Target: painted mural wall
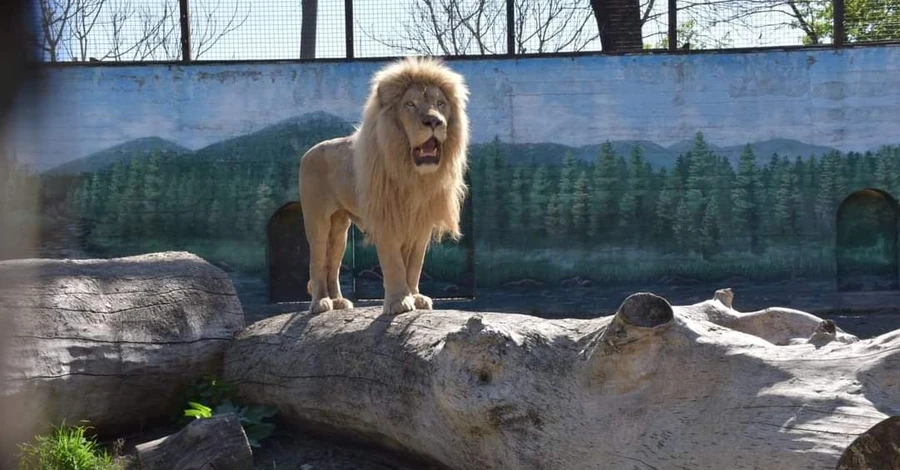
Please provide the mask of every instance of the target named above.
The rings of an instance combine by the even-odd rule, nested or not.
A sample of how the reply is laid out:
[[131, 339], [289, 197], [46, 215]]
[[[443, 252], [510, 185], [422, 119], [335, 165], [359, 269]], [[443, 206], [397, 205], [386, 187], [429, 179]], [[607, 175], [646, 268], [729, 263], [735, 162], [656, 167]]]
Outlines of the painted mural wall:
[[[838, 268], [872, 276], [871, 289], [897, 289], [896, 208], [890, 195], [900, 194], [900, 46], [775, 52], [453, 61], [452, 66], [466, 76], [471, 90], [471, 222], [464, 244], [434, 246], [424, 268], [436, 294], [475, 293], [488, 309], [536, 313], [543, 308], [573, 314], [614, 307], [629, 291], [654, 289], [679, 302], [705, 298], [723, 284], [744, 290], [744, 300], [803, 307], [822, 301], [822, 294], [837, 291]], [[264, 282], [266, 271], [266, 224], [277, 208], [297, 199], [296, 172], [298, 158], [317, 141], [350, 133], [359, 118], [371, 75], [383, 62], [350, 63], [102, 66], [53, 68], [47, 86], [51, 97], [40, 107], [23, 105], [5, 161], [16, 159], [42, 186], [44, 247], [51, 256], [113, 256], [168, 249], [190, 250], [230, 270], [240, 288]], [[375, 252], [359, 245], [346, 256], [362, 296], [379, 296]], [[882, 204], [864, 198], [850, 225], [838, 221], [839, 206], [854, 190], [877, 188]]]

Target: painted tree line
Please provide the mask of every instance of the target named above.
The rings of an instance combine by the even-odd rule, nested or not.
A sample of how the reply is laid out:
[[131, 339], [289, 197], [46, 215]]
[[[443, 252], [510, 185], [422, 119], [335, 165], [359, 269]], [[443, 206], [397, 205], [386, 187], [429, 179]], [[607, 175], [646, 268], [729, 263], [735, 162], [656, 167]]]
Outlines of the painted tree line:
[[[757, 156], [748, 145], [735, 167], [707, 145], [702, 133], [697, 133], [692, 150], [681, 155], [671, 168], [652, 169], [638, 146], [628, 155], [618, 155], [609, 143], [602, 145], [596, 160], [585, 163], [568, 154], [561, 165], [513, 165], [514, 155], [506, 155], [499, 140], [482, 147], [472, 158], [471, 178], [476, 242], [515, 247], [570, 247], [631, 246], [677, 252], [697, 252], [709, 257], [724, 250], [763, 251], [768, 248], [814, 241], [820, 244], [833, 242], [835, 209], [849, 192], [864, 187], [875, 187], [900, 195], [900, 147], [884, 147], [873, 153], [834, 152], [817, 156]], [[246, 160], [227, 158], [200, 162], [155, 151], [148, 155], [120, 161], [108, 168], [86, 176], [67, 196], [69, 211], [81, 219], [87, 246], [102, 250], [124, 245], [139, 247], [153, 240], [175, 246], [187, 240], [231, 240], [265, 244], [265, 224], [280, 204], [296, 199], [295, 161], [274, 159]]]
[[832, 152], [817, 156], [770, 155], [766, 162], [747, 145], [735, 168], [725, 157], [716, 154], [707, 144], [702, 133], [697, 133], [691, 150], [679, 156], [672, 168], [652, 169], [638, 146], [628, 155], [617, 155], [609, 141], [602, 146], [595, 162], [578, 161], [569, 153], [561, 166], [513, 166], [514, 155], [506, 156], [497, 140], [474, 159], [472, 173], [476, 236], [480, 241], [504, 246], [547, 247], [634, 246], [676, 252], [695, 252], [709, 257], [725, 250], [761, 252], [768, 248], [814, 241], [818, 244], [833, 242], [836, 209], [849, 192], [871, 186], [900, 195], [900, 147], [884, 147], [876, 152], [858, 153]]
[[296, 190], [294, 177], [295, 169], [291, 162], [270, 160], [262, 164], [253, 161], [241, 162], [230, 160], [205, 164], [193, 164], [165, 153], [153, 152], [149, 156], [118, 162], [109, 168], [86, 176], [68, 198], [71, 213], [79, 215], [88, 246], [102, 250], [124, 245], [138, 245], [151, 240], [175, 244], [188, 240], [225, 240], [248, 241], [265, 244], [265, 224], [281, 203], [297, 198], [291, 196]]

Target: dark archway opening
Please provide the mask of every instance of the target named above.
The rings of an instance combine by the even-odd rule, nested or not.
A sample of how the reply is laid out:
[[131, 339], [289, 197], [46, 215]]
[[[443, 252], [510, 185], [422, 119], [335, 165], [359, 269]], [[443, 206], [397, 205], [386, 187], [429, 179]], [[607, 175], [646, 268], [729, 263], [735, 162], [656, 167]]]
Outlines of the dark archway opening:
[[837, 290], [841, 292], [900, 290], [900, 257], [898, 251], [898, 228], [900, 228], [900, 209], [895, 199], [884, 191], [873, 189], [862, 189], [851, 194], [842, 203], [837, 211], [836, 230], [836, 244]]
[[309, 301], [310, 297], [307, 291], [307, 283], [309, 279], [309, 246], [306, 239], [301, 207], [299, 202], [290, 202], [279, 208], [272, 216], [267, 225], [267, 250], [266, 254], [268, 274], [268, 302], [272, 303]]

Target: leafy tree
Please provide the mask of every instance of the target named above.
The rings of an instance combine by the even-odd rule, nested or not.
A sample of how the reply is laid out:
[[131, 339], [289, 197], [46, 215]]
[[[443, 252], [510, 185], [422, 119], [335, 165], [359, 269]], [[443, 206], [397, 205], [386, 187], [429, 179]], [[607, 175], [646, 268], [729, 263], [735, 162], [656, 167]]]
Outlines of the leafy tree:
[[[887, 41], [900, 39], [900, 10], [894, 2], [881, 0], [844, 0], [844, 28], [847, 41], [852, 42]], [[833, 20], [834, 16], [833, 2], [826, 2], [824, 8], [816, 9], [809, 9], [805, 14], [798, 18], [797, 26], [802, 26], [807, 35], [804, 39], [804, 44], [819, 44], [823, 38], [834, 38]]]

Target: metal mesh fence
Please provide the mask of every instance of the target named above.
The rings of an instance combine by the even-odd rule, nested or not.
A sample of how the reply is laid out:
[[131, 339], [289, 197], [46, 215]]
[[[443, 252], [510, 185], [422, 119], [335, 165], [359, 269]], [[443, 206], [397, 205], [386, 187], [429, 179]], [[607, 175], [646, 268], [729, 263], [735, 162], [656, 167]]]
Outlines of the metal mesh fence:
[[825, 30], [824, 12], [830, 5], [830, 0], [682, 0], [679, 2], [678, 48], [693, 49], [717, 49], [788, 46], [830, 43], [830, 37]]
[[[271, 60], [418, 55], [524, 55], [583, 51], [634, 52], [643, 49], [718, 49], [900, 41], [900, 0], [677, 0], [674, 13], [669, 11], [673, 2], [664, 0], [307, 0], [36, 0], [40, 25], [37, 42], [41, 44], [46, 62], [183, 60], [182, 31], [189, 30], [189, 60]], [[189, 23], [183, 26], [181, 10], [187, 7]], [[673, 15], [678, 19], [673, 32], [668, 26]]]
[[[192, 60], [281, 60], [305, 58], [341, 58], [345, 56], [344, 37], [344, 15], [343, 2], [333, 0], [316, 2], [313, 26], [316, 35], [307, 38], [303, 31], [304, 4], [309, 3], [298, 0], [190, 0], [191, 46]], [[302, 57], [303, 42], [311, 39], [310, 50], [315, 52], [309, 57]]]
[[122, 61], [175, 60], [180, 58], [180, 29], [178, 0], [36, 0], [36, 11], [38, 24], [36, 40], [43, 52], [44, 59], [51, 62], [80, 61]]
[[359, 57], [375, 57], [418, 54], [441, 55], [506, 54], [506, 0], [356, 0], [354, 4], [354, 23], [355, 55]]
[[900, 40], [900, 0], [846, 0], [844, 7], [844, 21], [846, 38], [848, 42], [896, 41]]

